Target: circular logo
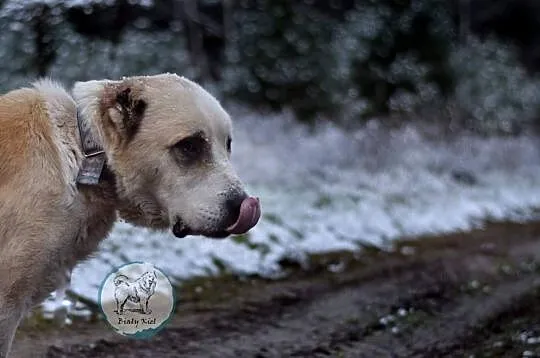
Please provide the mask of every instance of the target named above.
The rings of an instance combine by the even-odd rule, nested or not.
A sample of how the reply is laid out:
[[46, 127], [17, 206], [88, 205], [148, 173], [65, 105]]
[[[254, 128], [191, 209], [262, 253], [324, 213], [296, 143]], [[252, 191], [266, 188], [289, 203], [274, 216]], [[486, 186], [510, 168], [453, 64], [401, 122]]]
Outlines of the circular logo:
[[105, 277], [99, 291], [99, 304], [107, 321], [117, 333], [133, 338], [149, 338], [155, 335], [168, 323], [174, 311], [175, 301], [175, 295], [173, 287], [166, 275], [152, 264], [141, 262], [132, 262], [119, 267]]

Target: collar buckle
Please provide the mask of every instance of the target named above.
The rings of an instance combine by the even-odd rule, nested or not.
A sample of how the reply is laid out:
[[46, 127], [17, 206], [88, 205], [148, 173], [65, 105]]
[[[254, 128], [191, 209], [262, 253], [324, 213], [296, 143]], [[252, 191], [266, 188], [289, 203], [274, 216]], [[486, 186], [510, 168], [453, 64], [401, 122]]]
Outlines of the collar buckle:
[[87, 158], [88, 158], [103, 154], [105, 154], [104, 150], [98, 150], [88, 153], [83, 153], [86, 159]]

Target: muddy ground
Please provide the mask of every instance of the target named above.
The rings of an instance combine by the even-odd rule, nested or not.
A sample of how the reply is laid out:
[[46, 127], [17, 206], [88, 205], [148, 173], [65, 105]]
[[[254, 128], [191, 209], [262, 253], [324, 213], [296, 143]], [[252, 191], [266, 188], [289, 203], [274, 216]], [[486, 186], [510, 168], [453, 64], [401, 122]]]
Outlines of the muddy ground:
[[182, 289], [182, 299], [175, 317], [169, 327], [150, 340], [129, 340], [114, 333], [101, 322], [77, 323], [58, 329], [27, 321], [18, 333], [14, 348], [14, 357], [73, 357], [110, 358], [146, 357], [408, 357], [540, 357], [540, 223], [520, 224], [488, 224], [485, 229], [468, 233], [401, 241], [391, 250], [382, 251], [367, 247], [361, 255], [340, 254], [315, 257], [307, 273], [291, 264], [289, 278], [277, 281], [250, 278], [194, 281]]

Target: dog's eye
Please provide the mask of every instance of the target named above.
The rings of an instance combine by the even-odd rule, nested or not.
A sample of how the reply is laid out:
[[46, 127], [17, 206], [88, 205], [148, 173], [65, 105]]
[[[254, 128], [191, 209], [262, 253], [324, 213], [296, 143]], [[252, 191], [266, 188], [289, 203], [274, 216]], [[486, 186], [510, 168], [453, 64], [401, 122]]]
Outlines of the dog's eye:
[[195, 160], [201, 157], [205, 150], [206, 145], [206, 141], [202, 137], [198, 136], [192, 136], [183, 139], [178, 142], [174, 145], [174, 149], [184, 158], [190, 160]]
[[230, 154], [231, 150], [232, 140], [229, 136], [227, 139], [226, 148], [227, 146], [227, 150]]

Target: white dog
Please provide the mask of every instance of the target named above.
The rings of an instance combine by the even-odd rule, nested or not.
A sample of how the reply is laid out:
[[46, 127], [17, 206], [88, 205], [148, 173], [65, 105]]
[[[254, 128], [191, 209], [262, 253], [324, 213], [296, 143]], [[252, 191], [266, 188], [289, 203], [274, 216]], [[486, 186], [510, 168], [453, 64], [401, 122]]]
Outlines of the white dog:
[[228, 115], [215, 98], [197, 84], [172, 73], [152, 76], [129, 77], [118, 81], [104, 80], [76, 83], [71, 94], [53, 81], [39, 81], [33, 87], [15, 90], [0, 96], [0, 357], [6, 357], [16, 329], [24, 314], [62, 284], [64, 273], [97, 249], [99, 242], [108, 235], [118, 214], [129, 223], [155, 229], [170, 229], [175, 236], [200, 235], [219, 238], [244, 233], [256, 225], [261, 213], [258, 199], [248, 196], [230, 163], [232, 125]]
[[152, 313], [148, 306], [149, 300], [155, 292], [155, 288], [157, 284], [157, 276], [154, 270], [151, 272], [146, 272], [133, 282], [130, 282], [128, 277], [124, 275], [117, 275], [114, 280], [115, 290], [115, 294], [114, 294], [117, 307], [115, 311], [118, 315], [122, 315], [124, 312], [124, 306], [128, 300], [135, 303], [139, 303], [141, 313], [146, 314]]

